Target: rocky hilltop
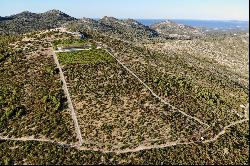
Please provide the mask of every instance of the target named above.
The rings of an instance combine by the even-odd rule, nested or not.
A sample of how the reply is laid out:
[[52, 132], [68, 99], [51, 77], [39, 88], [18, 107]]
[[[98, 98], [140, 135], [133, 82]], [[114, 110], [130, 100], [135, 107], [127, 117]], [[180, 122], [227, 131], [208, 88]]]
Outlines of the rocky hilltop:
[[87, 18], [77, 19], [66, 14], [58, 10], [51, 10], [44, 13], [32, 13], [28, 11], [25, 11], [21, 13], [5, 17], [0, 17], [0, 34], [19, 34], [36, 31], [49, 29], [56, 28], [60, 27], [64, 25], [71, 29], [75, 31], [95, 31], [102, 34], [107, 35], [123, 40], [135, 42], [162, 41], [169, 39], [190, 39], [194, 37], [199, 37], [203, 35], [203, 34], [199, 29], [189, 26], [178, 24], [171, 21], [167, 21], [156, 24], [150, 27], [142, 24], [132, 19], [117, 19], [113, 17], [108, 17], [106, 16], [97, 21], [92, 19]]
[[50, 11], [43, 13], [38, 13], [40, 14], [33, 13], [26, 11], [23, 12], [18, 14], [0, 18], [1, 22], [0, 21], [0, 26], [2, 30], [2, 33], [9, 34], [17, 34], [24, 33], [41, 30], [59, 27], [60, 26], [64, 23], [69, 22], [67, 21], [72, 21], [76, 20], [76, 19], [58, 10], [50, 10]]
[[99, 20], [95, 20], [87, 18], [83, 18], [78, 20], [74, 22], [69, 23], [67, 26], [69, 28], [73, 31], [91, 31], [91, 32], [95, 31], [95, 33], [99, 33], [123, 40], [130, 41], [138, 42], [139, 41], [144, 41], [153, 40], [159, 37], [159, 34], [154, 30], [147, 26], [145, 26], [137, 21], [132, 19], [120, 20], [113, 17], [109, 17], [105, 16]]
[[173, 38], [186, 39], [190, 39], [196, 37], [200, 37], [204, 35], [200, 29], [193, 27], [181, 24], [178, 24], [174, 22], [168, 20], [163, 22], [162, 22], [152, 25], [151, 28], [158, 32], [158, 33], [163, 35], [166, 37]]
[[100, 23], [111, 27], [114, 29], [117, 29], [122, 34], [123, 32], [126, 36], [127, 35], [133, 34], [134, 36], [139, 38], [144, 37], [150, 38], [157, 37], [158, 35], [158, 33], [154, 30], [140, 23], [135, 20], [131, 19], [121, 20], [115, 19], [117, 18], [109, 17], [105, 16], [105, 17], [99, 20]]

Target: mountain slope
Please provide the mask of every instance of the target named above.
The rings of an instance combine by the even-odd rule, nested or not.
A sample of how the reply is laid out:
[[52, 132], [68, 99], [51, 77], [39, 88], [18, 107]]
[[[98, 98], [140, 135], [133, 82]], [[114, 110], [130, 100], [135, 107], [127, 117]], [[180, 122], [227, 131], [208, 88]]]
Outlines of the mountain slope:
[[170, 38], [190, 39], [194, 37], [198, 37], [203, 36], [203, 33], [197, 28], [181, 24], [178, 24], [174, 22], [167, 20], [168, 21], [158, 23], [151, 26], [151, 28], [158, 32], [159, 33]]
[[56, 10], [50, 10], [50, 11], [43, 13], [38, 14], [29, 12], [27, 11], [14, 15], [13, 15], [6, 17], [1, 18], [0, 25], [2, 31], [8, 34], [17, 34], [30, 32], [34, 31], [47, 29], [59, 27], [60, 26], [64, 23], [75, 20], [76, 19], [60, 11]]
[[68, 23], [68, 27], [73, 28], [75, 32], [76, 31], [81, 29], [85, 30], [87, 29], [92, 30], [96, 30], [96, 31], [104, 33], [109, 31], [113, 31], [113, 28], [109, 26], [102, 24], [99, 22], [93, 19], [87, 18], [84, 17], [84, 18], [78, 20], [69, 24]]
[[139, 42], [154, 40], [160, 37], [158, 33], [154, 30], [147, 26], [145, 26], [134, 20], [130, 19], [124, 20], [120, 20], [113, 17], [108, 17], [106, 16], [101, 19], [97, 21], [92, 19], [86, 18], [81, 19], [76, 22], [71, 22], [67, 27], [74, 31], [91, 31], [91, 34], [94, 30], [96, 34], [97, 33], [98, 33], [122, 40], [126, 41]]
[[126, 35], [124, 36], [128, 36], [132, 35], [136, 38], [140, 38], [145, 37], [150, 38], [157, 37], [158, 35], [158, 34], [155, 30], [151, 29], [147, 26], [145, 26], [142, 24], [132, 19], [123, 20], [119, 20], [112, 17], [106, 17], [106, 16], [99, 20], [100, 23], [111, 27], [114, 29], [120, 30], [119, 31], [120, 33]]
[[162, 22], [154, 25], [150, 27], [142, 24], [132, 19], [126, 19], [122, 20], [111, 17], [106, 16], [101, 19], [97, 21], [92, 19], [87, 18], [77, 19], [70, 16], [58, 10], [50, 10], [50, 11], [43, 13], [38, 14], [25, 11], [24, 12], [6, 17], [0, 17], [0, 34], [19, 34], [42, 30], [50, 29], [60, 27], [66, 23], [71, 30], [76, 31], [94, 31], [101, 34], [110, 36], [114, 38], [126, 41], [140, 43], [160, 41], [164, 42], [167, 39], [190, 39], [196, 37], [200, 37], [204, 35], [199, 29], [192, 27], [175, 23], [170, 21]]

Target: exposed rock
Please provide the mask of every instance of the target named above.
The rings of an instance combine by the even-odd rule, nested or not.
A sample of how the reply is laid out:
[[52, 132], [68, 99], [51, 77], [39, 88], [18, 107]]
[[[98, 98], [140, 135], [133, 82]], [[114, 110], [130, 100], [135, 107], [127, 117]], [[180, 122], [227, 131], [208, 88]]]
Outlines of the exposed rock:
[[204, 35], [202, 31], [200, 29], [193, 27], [181, 24], [178, 24], [169, 20], [162, 22], [152, 25], [151, 28], [153, 29], [164, 36], [173, 39], [191, 39], [196, 37], [200, 37]]
[[58, 10], [51, 10], [44, 13], [40, 13], [38, 14], [27, 11], [17, 14], [6, 17], [0, 17], [0, 34], [18, 34], [31, 32], [35, 31], [51, 29], [60, 27], [65, 26], [75, 31], [94, 31], [101, 34], [111, 36], [118, 39], [130, 42], [138, 42], [163, 41], [163, 42], [167, 39], [183, 39], [187, 40], [195, 37], [199, 37], [203, 35], [199, 29], [192, 27], [175, 23], [171, 21], [167, 21], [156, 24], [150, 27], [142, 24], [132, 19], [126, 19], [122, 20], [111, 17], [106, 16], [99, 20], [95, 20], [87, 18], [76, 19]]

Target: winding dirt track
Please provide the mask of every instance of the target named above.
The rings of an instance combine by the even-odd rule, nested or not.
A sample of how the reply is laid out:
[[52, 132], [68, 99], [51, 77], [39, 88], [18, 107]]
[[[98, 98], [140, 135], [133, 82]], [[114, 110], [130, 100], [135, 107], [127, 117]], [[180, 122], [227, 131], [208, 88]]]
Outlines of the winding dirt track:
[[[22, 141], [32, 141], [43, 142], [52, 143], [60, 146], [74, 148], [83, 151], [95, 151], [105, 153], [114, 153], [118, 154], [127, 153], [137, 152], [145, 150], [156, 149], [170, 147], [179, 145], [183, 145], [198, 144], [195, 142], [187, 142], [181, 143], [175, 142], [171, 142], [164, 144], [151, 146], [147, 146], [141, 145], [136, 148], [132, 149], [119, 150], [115, 151], [108, 151], [97, 149], [81, 147], [78, 146], [80, 145], [68, 144], [51, 140], [43, 139], [36, 139], [29, 137], [16, 138], [12, 138], [4, 137], [0, 136], [0, 140]], [[227, 126], [225, 126], [221, 132], [212, 138], [208, 140], [206, 140], [200, 143], [209, 143], [214, 142], [218, 139], [224, 134], [226, 133], [226, 130], [235, 125], [243, 123], [249, 121], [249, 119], [243, 119], [245, 120], [240, 120], [232, 123]]]
[[190, 115], [189, 115], [175, 107], [175, 106], [172, 105], [168, 102], [163, 99], [155, 93], [154, 92], [149, 86], [145, 83], [133, 72], [128, 68], [120, 61], [111, 53], [107, 50], [106, 50], [121, 66], [131, 74], [140, 82], [150, 91], [152, 95], [158, 99], [163, 103], [167, 105], [173, 109], [178, 110], [178, 112], [179, 112], [185, 116], [189, 117], [189, 118], [193, 119], [201, 124], [206, 126], [209, 127], [210, 127], [209, 125], [203, 122], [199, 119]]

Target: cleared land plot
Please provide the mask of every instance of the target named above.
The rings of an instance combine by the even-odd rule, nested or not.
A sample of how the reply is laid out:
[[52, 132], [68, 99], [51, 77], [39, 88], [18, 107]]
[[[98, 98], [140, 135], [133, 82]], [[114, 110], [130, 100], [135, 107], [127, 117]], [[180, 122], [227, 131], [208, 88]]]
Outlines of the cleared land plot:
[[[72, 143], [76, 141], [75, 131], [72, 119], [70, 113], [67, 109], [66, 99], [62, 89], [62, 86], [56, 66], [52, 57], [48, 52], [47, 48], [49, 45], [44, 43], [45, 41], [34, 39], [31, 41], [26, 38], [25, 40], [12, 43], [12, 46], [18, 48], [19, 52], [16, 49], [2, 50], [2, 54], [8, 55], [0, 62], [0, 136], [19, 138], [25, 137], [28, 138], [35, 138], [48, 139], [70, 143]], [[8, 38], [1, 38], [3, 43], [8, 43]], [[9, 45], [5, 44], [7, 48]]]
[[[159, 144], [165, 144], [169, 142], [183, 142], [196, 141], [201, 138], [201, 133], [206, 127], [174, 110], [168, 108], [152, 96], [143, 85], [130, 74], [109, 55], [103, 51], [94, 49], [90, 51], [83, 51], [67, 53], [59, 53], [58, 56], [64, 72], [75, 110], [77, 113], [78, 121], [81, 128], [83, 140], [85, 147], [103, 150], [119, 150]], [[71, 56], [70, 61], [68, 56]]]

